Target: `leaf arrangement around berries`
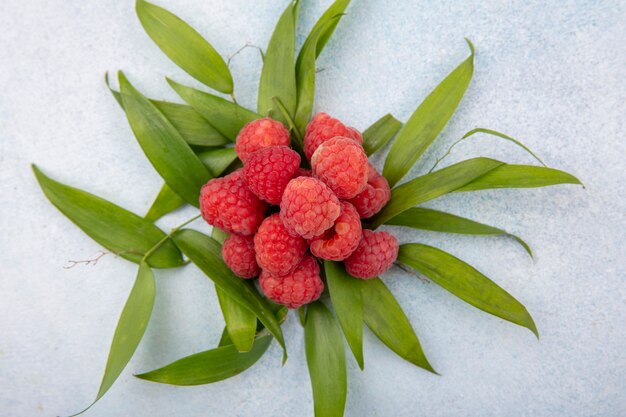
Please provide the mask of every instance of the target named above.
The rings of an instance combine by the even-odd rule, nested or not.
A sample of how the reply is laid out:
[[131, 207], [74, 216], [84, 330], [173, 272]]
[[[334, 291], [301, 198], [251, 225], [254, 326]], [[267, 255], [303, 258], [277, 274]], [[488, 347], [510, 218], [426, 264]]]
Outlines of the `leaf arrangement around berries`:
[[[275, 339], [283, 349], [283, 361], [287, 360], [287, 345], [280, 328], [288, 310], [266, 298], [252, 283], [236, 276], [222, 260], [221, 247], [227, 234], [214, 227], [212, 237], [185, 227], [198, 216], [166, 233], [153, 222], [184, 205], [198, 206], [199, 189], [210, 179], [221, 177], [242, 166], [232, 145], [241, 129], [249, 122], [268, 116], [283, 123], [290, 131], [292, 147], [302, 154], [305, 131], [314, 109], [316, 62], [349, 5], [349, 0], [336, 0], [316, 23], [296, 55], [296, 32], [300, 1], [290, 2], [280, 17], [264, 53], [256, 111], [241, 107], [234, 99], [234, 82], [226, 61], [196, 30], [167, 10], [143, 0], [137, 0], [136, 11], [143, 28], [160, 49], [183, 70], [217, 94], [189, 87], [167, 78], [167, 82], [185, 104], [149, 99], [137, 90], [121, 71], [118, 76], [119, 91], [107, 84], [127, 118], [138, 144], [164, 182], [143, 218], [101, 198], [53, 180], [33, 166], [38, 183], [51, 203], [105, 249], [139, 265], [137, 277], [115, 330], [102, 382], [94, 403], [105, 394], [131, 359], [144, 333], [154, 305], [155, 290], [153, 269], [183, 267], [188, 259], [214, 282], [226, 325], [218, 346], [180, 359], [161, 368], [135, 375], [144, 380], [175, 385], [194, 385], [212, 383], [237, 375], [255, 364]], [[471, 129], [460, 141], [481, 133], [512, 142], [535, 158], [541, 165], [514, 165], [488, 158], [473, 158], [434, 171], [442, 156], [430, 172], [397, 185], [436, 139], [454, 113], [471, 80], [474, 69], [474, 47], [468, 39], [471, 54], [430, 93], [404, 124], [388, 113], [363, 131], [363, 148], [368, 156], [391, 144], [382, 173], [392, 188], [390, 201], [363, 226], [372, 230], [387, 224], [428, 231], [477, 235], [500, 235], [514, 238], [531, 257], [531, 249], [522, 239], [499, 228], [419, 205], [447, 194], [499, 188], [523, 188], [580, 183], [573, 175], [547, 167], [530, 149], [508, 135], [486, 128]], [[340, 262], [324, 261], [322, 268], [328, 295], [297, 310], [304, 330], [305, 352], [311, 379], [316, 416], [342, 416], [346, 404], [347, 378], [344, 338], [360, 369], [364, 369], [363, 326], [367, 326], [389, 349], [410, 363], [434, 373], [416, 333], [396, 299], [381, 279], [360, 280], [351, 276]], [[519, 301], [472, 266], [437, 248], [418, 243], [400, 245], [397, 262], [434, 282], [462, 300], [486, 312], [526, 328], [539, 336], [531, 315]]]

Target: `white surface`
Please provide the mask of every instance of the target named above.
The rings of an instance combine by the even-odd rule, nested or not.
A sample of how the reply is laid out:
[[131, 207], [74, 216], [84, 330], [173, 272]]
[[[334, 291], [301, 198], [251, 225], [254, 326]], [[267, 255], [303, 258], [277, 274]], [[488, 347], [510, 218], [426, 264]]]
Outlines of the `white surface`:
[[[588, 187], [563, 186], [533, 190], [503, 190], [449, 196], [429, 204], [518, 233], [532, 245], [537, 257], [534, 265], [514, 242], [505, 238], [478, 238], [398, 231], [401, 240], [433, 243], [468, 261], [506, 288], [529, 308], [542, 335], [539, 343], [528, 331], [475, 310], [439, 288], [394, 271], [387, 280], [413, 322], [439, 378], [413, 367], [389, 353], [368, 331], [365, 336], [366, 369], [362, 374], [349, 357], [349, 389], [346, 416], [626, 416], [625, 260], [624, 146], [626, 87], [626, 9], [624, 1], [474, 1], [460, 2], [355, 0], [320, 60], [317, 106], [362, 129], [389, 110], [404, 121], [423, 97], [469, 53], [462, 37], [470, 36], [477, 48], [475, 77], [457, 113], [414, 173], [426, 171], [451, 142], [476, 125], [504, 131], [525, 142], [551, 166], [576, 174]], [[104, 86], [103, 72], [123, 69], [138, 88], [154, 97], [175, 98], [162, 76], [196, 85], [152, 44], [135, 17], [132, 1], [3, 0], [0, 11], [0, 416], [66, 415], [83, 409], [96, 393], [117, 319], [133, 281], [136, 265], [105, 256], [97, 265], [63, 269], [68, 259], [89, 259], [101, 249], [50, 205], [37, 186], [28, 164], [35, 161], [52, 177], [90, 191], [138, 213], [145, 213], [161, 182], [134, 141], [124, 116]], [[252, 370], [220, 384], [182, 389], [138, 380], [131, 375], [216, 345], [223, 325], [212, 284], [192, 265], [179, 271], [157, 272], [157, 303], [147, 333], [134, 359], [113, 388], [87, 416], [235, 415], [240, 416], [308, 416], [314, 414], [299, 325], [291, 315], [284, 329], [291, 357], [283, 369], [276, 345]], [[248, 42], [265, 45], [286, 1], [162, 0], [163, 4], [199, 29], [224, 56]], [[260, 62], [257, 52], [249, 48], [232, 62], [238, 98], [245, 105], [254, 107]], [[458, 146], [449, 162], [481, 154], [513, 162], [533, 163], [519, 149], [486, 136]], [[303, 1], [299, 42], [329, 1]], [[159, 222], [166, 229], [193, 215], [187, 210]]]

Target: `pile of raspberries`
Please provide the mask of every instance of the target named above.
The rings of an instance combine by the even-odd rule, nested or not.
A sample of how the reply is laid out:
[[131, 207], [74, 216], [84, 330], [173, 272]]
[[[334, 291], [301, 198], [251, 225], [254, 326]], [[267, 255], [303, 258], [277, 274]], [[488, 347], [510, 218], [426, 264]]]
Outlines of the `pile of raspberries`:
[[231, 234], [222, 245], [222, 255], [225, 262], [238, 277], [249, 279], [259, 276], [260, 288], [268, 298], [289, 308], [297, 308], [319, 298], [324, 288], [318, 259], [343, 261], [347, 272], [354, 277], [365, 279], [376, 277], [385, 272], [397, 258], [398, 242], [392, 234], [362, 229], [361, 219], [372, 217], [389, 201], [391, 192], [387, 181], [369, 162], [362, 145], [362, 137], [359, 132], [324, 113], [318, 113], [307, 126], [304, 141], [304, 155], [310, 164], [311, 170], [301, 167], [301, 155], [289, 147], [291, 134], [283, 124], [270, 118], [257, 119], [244, 126], [237, 136], [235, 150], [244, 167], [226, 176], [210, 180], [203, 186], [200, 196], [200, 207], [203, 218], [211, 225]]

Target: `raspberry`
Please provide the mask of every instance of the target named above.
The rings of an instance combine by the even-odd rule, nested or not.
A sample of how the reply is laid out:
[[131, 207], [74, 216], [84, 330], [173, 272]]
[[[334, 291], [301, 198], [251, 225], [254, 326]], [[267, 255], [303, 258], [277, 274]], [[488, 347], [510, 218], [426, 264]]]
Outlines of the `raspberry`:
[[310, 249], [312, 254], [320, 258], [336, 261], [342, 261], [351, 255], [356, 249], [360, 241], [362, 233], [361, 224], [358, 212], [352, 204], [341, 201], [341, 213], [335, 222], [334, 226], [325, 232], [322, 236], [314, 238], [310, 243]]
[[261, 270], [258, 265], [255, 258], [254, 242], [252, 236], [243, 236], [232, 234], [224, 241], [222, 248], [222, 257], [229, 268], [238, 276], [242, 278], [252, 278], [258, 275]]
[[240, 160], [245, 163], [250, 154], [262, 148], [273, 146], [288, 146], [290, 142], [289, 132], [283, 124], [270, 118], [263, 118], [247, 123], [240, 131], [236, 139], [235, 150]]
[[272, 146], [257, 151], [250, 155], [246, 161], [243, 170], [244, 176], [250, 190], [260, 198], [272, 204], [276, 205], [280, 203], [285, 188], [292, 177], [298, 168], [300, 163], [300, 154], [285, 146]]
[[259, 228], [254, 238], [254, 245], [256, 253], [256, 259], [260, 267], [269, 273], [276, 275], [284, 275], [290, 272], [298, 265], [307, 249], [307, 244], [305, 240], [299, 236], [293, 236], [289, 234], [278, 214], [274, 214], [266, 218]]
[[364, 189], [367, 183], [368, 177], [368, 159], [362, 147], [352, 139], [341, 137], [336, 137], [325, 142], [317, 148], [311, 159], [312, 170], [315, 177], [325, 182], [332, 191], [341, 199], [349, 199], [354, 197]]
[[353, 254], [344, 261], [346, 271], [352, 276], [364, 279], [368, 279], [376, 277], [385, 272], [392, 264], [396, 260], [398, 253], [398, 243], [396, 238], [387, 232], [373, 232], [369, 230], [363, 230], [362, 238], [357, 248]]
[[202, 216], [206, 222], [229, 233], [235, 233], [243, 235], [253, 235], [261, 223], [268, 205], [246, 187], [241, 169], [226, 176], [209, 180], [202, 188], [200, 194], [200, 208]]
[[380, 211], [390, 199], [391, 195], [391, 191], [388, 183], [384, 176], [380, 175], [373, 166], [369, 165], [368, 181], [363, 191], [353, 198], [349, 200], [356, 208], [362, 218], [367, 218], [371, 217]]
[[310, 159], [318, 146], [324, 142], [337, 136], [347, 137], [355, 140], [361, 145], [363, 141], [361, 134], [355, 129], [351, 127], [347, 127], [341, 122], [325, 113], [321, 112], [316, 114], [307, 126], [304, 139], [304, 151], [307, 159]]
[[299, 177], [291, 180], [286, 187], [280, 206], [280, 216], [287, 230], [292, 234], [301, 236], [306, 239], [310, 239], [323, 233], [333, 225], [340, 213], [340, 207], [339, 200], [327, 186], [318, 179], [306, 177]]
[[307, 255], [296, 268], [293, 272], [284, 276], [278, 276], [264, 270], [261, 273], [259, 282], [262, 290], [268, 298], [278, 303], [294, 309], [318, 299], [324, 289], [324, 285], [320, 277], [320, 269], [318, 264], [313, 256]]

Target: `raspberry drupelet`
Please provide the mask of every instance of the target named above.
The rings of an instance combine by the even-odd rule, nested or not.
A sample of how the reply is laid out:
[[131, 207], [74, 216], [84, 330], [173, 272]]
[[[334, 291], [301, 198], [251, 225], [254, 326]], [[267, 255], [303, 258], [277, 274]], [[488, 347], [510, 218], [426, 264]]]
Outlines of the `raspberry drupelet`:
[[224, 240], [222, 247], [222, 257], [229, 268], [239, 277], [247, 279], [255, 277], [262, 271], [256, 262], [253, 237], [251, 236], [242, 236], [233, 234]]
[[362, 238], [357, 248], [352, 255], [345, 260], [344, 263], [346, 270], [352, 276], [363, 279], [368, 279], [376, 277], [386, 272], [397, 258], [399, 246], [396, 238], [392, 235], [386, 232], [375, 232], [368, 230], [363, 230]]
[[342, 122], [332, 117], [325, 113], [321, 112], [316, 114], [307, 126], [304, 139], [304, 149], [305, 155], [309, 160], [317, 148], [326, 141], [338, 136], [351, 138], [362, 145], [363, 140], [359, 131], [354, 128], [345, 126]]
[[267, 297], [275, 302], [286, 306], [289, 308], [294, 309], [317, 300], [321, 294], [324, 288], [324, 284], [320, 277], [320, 269], [316, 259], [307, 254], [302, 260], [298, 266], [289, 274], [284, 276], [275, 275], [265, 270], [261, 272], [259, 281], [262, 290]]
[[273, 146], [258, 150], [250, 155], [246, 161], [243, 170], [245, 180], [250, 190], [260, 198], [271, 204], [275, 205], [279, 205], [285, 188], [290, 180], [299, 168], [301, 158], [299, 154], [293, 150], [285, 146]]
[[358, 212], [350, 203], [341, 201], [341, 213], [332, 227], [319, 237], [313, 238], [310, 242], [310, 250], [312, 254], [319, 258], [336, 261], [342, 261], [351, 255], [356, 249], [361, 239], [362, 233], [361, 223]]
[[256, 254], [256, 260], [259, 266], [264, 270], [274, 275], [284, 275], [292, 271], [301, 261], [308, 247], [307, 243], [302, 237], [291, 235], [284, 226], [279, 214], [273, 214], [265, 219], [259, 228], [254, 238], [254, 246]]
[[391, 195], [391, 191], [388, 183], [384, 176], [380, 175], [373, 166], [369, 165], [368, 182], [363, 190], [353, 198], [349, 200], [356, 208], [361, 218], [369, 218], [378, 213], [387, 203], [390, 199]]
[[270, 118], [263, 118], [247, 123], [240, 131], [236, 139], [235, 150], [240, 160], [245, 163], [249, 156], [253, 153], [263, 148], [271, 146], [288, 146], [290, 143], [290, 137], [289, 132], [283, 124]]

